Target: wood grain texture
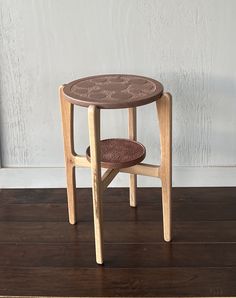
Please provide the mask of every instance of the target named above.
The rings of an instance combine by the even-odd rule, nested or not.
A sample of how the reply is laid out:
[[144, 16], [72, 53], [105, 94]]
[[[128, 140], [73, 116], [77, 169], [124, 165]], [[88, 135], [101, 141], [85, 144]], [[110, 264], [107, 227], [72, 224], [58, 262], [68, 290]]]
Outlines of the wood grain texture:
[[158, 117], [160, 130], [161, 159], [160, 170], [160, 176], [162, 184], [162, 197], [163, 215], [163, 219], [164, 237], [165, 241], [170, 241], [172, 236], [171, 237], [172, 231], [172, 218], [171, 220], [172, 212], [172, 199], [171, 195], [172, 191], [172, 98], [170, 94], [164, 93], [163, 95], [156, 103]]
[[[170, 246], [164, 243], [146, 244], [139, 243], [131, 244], [125, 244], [109, 243], [105, 244], [106, 254], [106, 268], [136, 268], [138, 263], [140, 268], [164, 268], [177, 267], [181, 268], [188, 267], [196, 267], [200, 268], [209, 267], [221, 267], [228, 268], [236, 266], [235, 243], [209, 243], [205, 244], [197, 243], [174, 243]], [[6, 267], [10, 268], [21, 267], [27, 268], [32, 267], [55, 267], [53, 268], [63, 267], [67, 268], [76, 267], [96, 268], [98, 267], [94, 261], [95, 256], [93, 243], [84, 243], [73, 245], [70, 243], [39, 243], [35, 244], [27, 243], [0, 243], [0, 249], [1, 253], [0, 258], [0, 267]]]
[[[129, 108], [128, 111], [128, 135], [131, 140], [137, 140], [137, 113], [136, 108]], [[130, 174], [130, 189], [129, 198], [130, 206], [132, 207], [136, 207], [137, 203], [136, 197], [137, 179], [137, 175], [133, 174]]]
[[92, 187], [93, 203], [94, 225], [95, 246], [96, 252], [96, 262], [99, 264], [103, 264], [103, 229], [102, 194], [103, 187], [102, 183], [101, 170], [100, 137], [100, 110], [95, 106], [91, 105], [88, 109], [88, 119], [89, 133], [91, 156], [91, 169]]
[[102, 179], [102, 187], [104, 191], [116, 176], [119, 172], [119, 169], [109, 169], [103, 174]]
[[175, 219], [172, 243], [163, 242], [161, 230], [161, 190], [154, 188], [137, 188], [137, 198], [139, 203], [137, 208], [127, 208], [127, 197], [130, 189], [113, 188], [104, 192], [104, 220], [106, 261], [104, 266], [97, 266], [95, 262], [92, 210], [91, 189], [79, 189], [79, 227], [67, 223], [66, 189], [0, 190], [0, 294], [4, 297], [15, 295], [19, 296], [100, 297], [235, 297], [236, 291], [235, 279], [236, 275], [236, 219], [234, 211], [236, 207], [235, 188], [177, 188], [173, 190], [173, 212]]
[[[70, 291], [70, 296], [75, 297], [86, 297], [89, 292], [89, 297], [159, 297], [166, 297], [167, 294], [170, 297], [175, 297], [176, 291], [180, 297], [192, 296], [193, 288], [196, 297], [203, 296], [200, 294], [204, 292], [203, 297], [227, 297], [234, 296], [236, 289], [235, 280], [236, 272], [235, 268], [172, 268], [170, 272], [170, 268], [126, 269], [122, 268], [111, 271], [110, 269], [103, 270], [96, 268], [88, 270], [87, 268], [53, 268], [41, 267], [25, 268], [10, 268], [0, 271], [1, 277], [1, 282], [8, 288], [3, 291], [7, 294], [17, 295], [20, 291], [24, 295], [30, 295], [67, 296]], [[24, 284], [25, 279], [32, 285], [26, 289]], [[41, 283], [40, 289], [38, 284], [39, 279]], [[67, 286], [70, 285], [69, 291]], [[169, 279], [168, 283], [165, 279]]]
[[64, 149], [66, 169], [67, 187], [68, 209], [69, 222], [72, 224], [76, 224], [76, 179], [75, 175], [74, 154], [75, 156], [74, 147], [74, 106], [69, 102], [65, 100], [63, 92], [63, 85], [59, 88], [61, 108], [62, 120], [63, 133], [64, 145]]

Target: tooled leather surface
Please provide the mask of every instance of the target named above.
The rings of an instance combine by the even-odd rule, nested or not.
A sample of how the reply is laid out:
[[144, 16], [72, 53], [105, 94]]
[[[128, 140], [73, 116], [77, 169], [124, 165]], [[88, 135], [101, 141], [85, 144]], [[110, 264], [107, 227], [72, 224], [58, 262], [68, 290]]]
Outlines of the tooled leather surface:
[[[128, 162], [132, 160], [135, 160], [143, 156], [145, 156], [145, 148], [141, 144], [124, 139], [105, 139], [107, 140], [102, 140], [100, 144], [101, 156], [101, 161], [104, 162], [117, 163], [121, 163]], [[90, 156], [90, 151], [89, 154]]]
[[70, 88], [70, 96], [84, 100], [99, 102], [131, 101], [135, 101], [143, 98], [148, 96], [152, 96], [157, 93], [162, 91], [162, 85], [156, 81], [156, 82], [146, 78], [136, 76], [128, 75], [100, 75], [102, 76], [92, 77], [85, 79], [79, 80], [73, 84]]

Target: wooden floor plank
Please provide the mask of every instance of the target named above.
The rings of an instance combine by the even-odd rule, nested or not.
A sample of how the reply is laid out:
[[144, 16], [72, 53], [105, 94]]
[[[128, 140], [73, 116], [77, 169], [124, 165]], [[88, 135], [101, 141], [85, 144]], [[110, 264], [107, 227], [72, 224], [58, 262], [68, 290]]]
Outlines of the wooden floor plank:
[[125, 297], [138, 297], [169, 296], [177, 297], [202, 296], [203, 292], [205, 296], [233, 296], [236, 292], [236, 268], [150, 268], [146, 269], [134, 268], [123, 269], [111, 268], [105, 268], [101, 267], [91, 269], [83, 268], [0, 268], [0, 293], [7, 295], [28, 295], [55, 296], [104, 297], [114, 297], [118, 296]]
[[[17, 222], [15, 221], [28, 222], [67, 222], [67, 204], [42, 204], [40, 205], [31, 203], [29, 204], [13, 204], [5, 205], [0, 207], [0, 222], [6, 221]], [[186, 203], [178, 202], [173, 202], [173, 207], [175, 211], [173, 215], [173, 221], [191, 221], [195, 220], [200, 221], [236, 221], [236, 198], [230, 206], [228, 202], [223, 202], [220, 204], [211, 204], [205, 203], [202, 209], [202, 203], [197, 203], [192, 200]], [[122, 202], [118, 203], [103, 203], [104, 217], [105, 221], [117, 221], [121, 220], [126, 221], [153, 221], [154, 218], [157, 221], [162, 221], [162, 209], [160, 204], [154, 203], [139, 203], [138, 208], [133, 208], [129, 207], [128, 202]], [[79, 221], [93, 221], [92, 204], [78, 203], [77, 212]]]
[[[175, 243], [161, 243], [157, 244], [105, 244], [105, 261], [104, 268], [131, 268], [180, 267], [236, 267], [236, 244], [226, 243], [210, 243], [206, 244], [200, 243], [189, 244]], [[0, 245], [0, 267], [67, 267], [76, 268], [80, 267], [91, 268], [98, 268], [95, 262], [94, 243], [78, 243], [77, 245], [65, 244], [45, 244], [39, 243], [35, 244], [27, 243], [6, 243]]]
[[[40, 242], [47, 243], [69, 243], [90, 242], [94, 240], [93, 227], [93, 222], [80, 222], [76, 225], [70, 225], [66, 222], [0, 222], [0, 243], [5, 242], [29, 242], [36, 243]], [[176, 222], [173, 229], [173, 242], [191, 242], [195, 243], [202, 242], [236, 242], [236, 221], [207, 221], [189, 222]], [[162, 227], [162, 223], [155, 221], [142, 221], [116, 222], [104, 222], [104, 239], [106, 243], [154, 243], [163, 242]]]
[[[0, 189], [0, 205], [9, 204], [25, 204], [32, 203], [36, 204], [49, 203], [66, 203], [66, 189]], [[230, 205], [236, 198], [236, 191], [234, 187], [230, 187], [226, 188], [222, 187], [200, 187], [196, 188], [173, 188], [173, 201], [178, 200], [178, 201], [187, 202], [191, 199], [197, 199], [198, 202], [205, 203], [222, 203], [222, 201], [227, 201]], [[104, 194], [104, 201], [109, 202], [127, 202], [129, 197], [129, 188], [108, 188]], [[161, 198], [161, 188], [137, 188], [137, 195], [140, 202], [156, 202], [158, 198]], [[87, 203], [91, 201], [91, 189], [87, 188], [77, 189], [77, 195], [78, 201]]]
[[[236, 221], [236, 197], [230, 197], [226, 194], [221, 200], [208, 200], [203, 201], [197, 197], [192, 196], [187, 198], [178, 196], [173, 200], [173, 206], [174, 210], [173, 215], [173, 221]], [[59, 222], [67, 222], [67, 206], [66, 201], [63, 203], [57, 203], [53, 202], [49, 203], [34, 203], [29, 197], [27, 202], [25, 197], [22, 203], [22, 201], [12, 203], [12, 197], [4, 199], [0, 197], [0, 201], [4, 201], [6, 203], [0, 205], [0, 222], [5, 221], [9, 221], [14, 222], [18, 221], [25, 222], [42, 222], [46, 221]], [[157, 196], [154, 200], [147, 202], [141, 194], [138, 198], [139, 203], [137, 208], [129, 208], [128, 197], [125, 197], [125, 201], [120, 202], [115, 195], [113, 195], [113, 202], [107, 195], [104, 199], [104, 219], [107, 221], [153, 221], [153, 220], [161, 222], [162, 220], [162, 214], [161, 197]], [[93, 221], [92, 203], [92, 199], [88, 196], [85, 201], [84, 194], [83, 194], [81, 199], [78, 197], [77, 212], [79, 221]], [[57, 196], [57, 193], [52, 192], [51, 196], [53, 197]]]

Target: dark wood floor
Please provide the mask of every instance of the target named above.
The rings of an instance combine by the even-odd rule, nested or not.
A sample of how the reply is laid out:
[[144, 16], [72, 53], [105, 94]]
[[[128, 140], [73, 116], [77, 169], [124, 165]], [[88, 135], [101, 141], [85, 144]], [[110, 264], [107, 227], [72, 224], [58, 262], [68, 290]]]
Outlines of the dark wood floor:
[[108, 189], [105, 193], [104, 202], [105, 266], [95, 265], [91, 191], [87, 189], [78, 189], [78, 225], [72, 226], [67, 221], [66, 193], [64, 189], [6, 190], [0, 191], [0, 295], [5, 296], [16, 295], [21, 296], [73, 296], [77, 297], [110, 296], [131, 296], [135, 297], [154, 296], [236, 296], [236, 188], [179, 188], [173, 190], [173, 227], [174, 235], [173, 242], [168, 244], [163, 241], [162, 226], [161, 199], [160, 189], [138, 189], [138, 207], [134, 209], [128, 206], [128, 189]]

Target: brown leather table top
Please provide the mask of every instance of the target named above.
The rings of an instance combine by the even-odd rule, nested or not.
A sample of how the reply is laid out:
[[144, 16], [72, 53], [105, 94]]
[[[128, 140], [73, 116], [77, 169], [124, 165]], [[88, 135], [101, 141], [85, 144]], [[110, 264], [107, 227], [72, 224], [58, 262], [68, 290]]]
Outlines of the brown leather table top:
[[153, 79], [141, 76], [120, 74], [111, 74], [109, 75], [101, 75], [83, 78], [64, 85], [63, 91], [66, 99], [67, 100], [74, 104], [86, 107], [90, 105], [95, 105], [100, 108], [109, 109], [126, 108], [144, 105], [152, 102], [158, 99], [163, 94], [163, 87], [161, 83]]
[[[126, 139], [117, 138], [115, 139], [109, 139], [101, 140], [100, 143], [101, 159], [101, 163], [102, 167], [107, 168], [124, 168], [132, 166], [137, 164], [144, 159], [146, 154], [146, 150], [144, 146], [140, 143], [132, 140]], [[86, 151], [86, 155], [88, 160], [90, 161], [90, 147], [88, 147]]]

